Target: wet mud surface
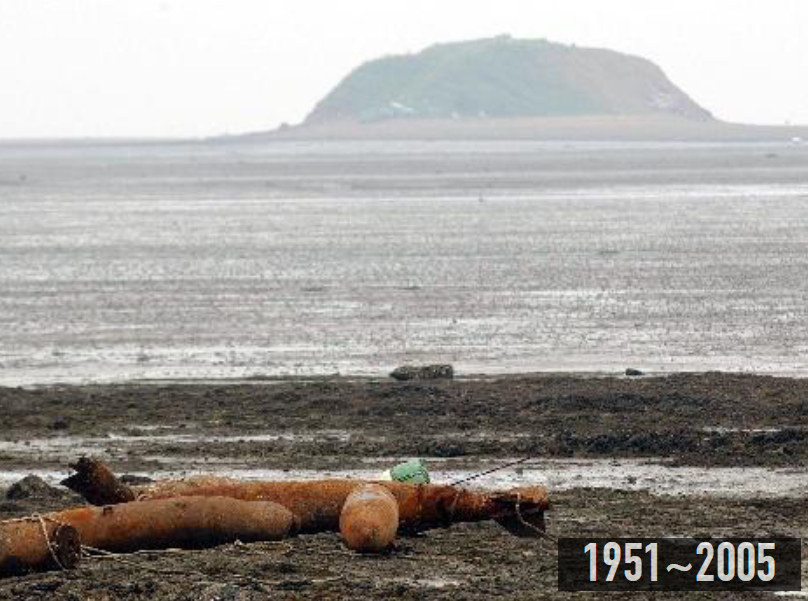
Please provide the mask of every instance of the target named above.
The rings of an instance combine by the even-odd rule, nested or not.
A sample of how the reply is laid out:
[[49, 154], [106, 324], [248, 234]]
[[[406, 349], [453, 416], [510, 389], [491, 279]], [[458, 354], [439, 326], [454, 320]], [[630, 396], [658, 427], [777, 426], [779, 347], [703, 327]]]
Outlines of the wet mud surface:
[[[714, 373], [642, 378], [555, 376], [551, 375], [417, 382], [335, 379], [259, 382], [236, 384], [142, 384], [26, 389], [0, 387], [0, 470], [34, 466], [39, 468], [65, 466], [63, 459], [82, 451], [82, 442], [92, 438], [96, 448], [107, 451], [119, 470], [159, 469], [159, 458], [188, 455], [210, 462], [238, 456], [243, 464], [277, 469], [359, 467], [374, 459], [417, 456], [466, 461], [512, 457], [559, 458], [582, 457], [617, 458], [664, 457], [680, 465], [790, 467], [808, 464], [808, 380]], [[33, 439], [63, 446], [54, 453], [38, 452]]]
[[[631, 459], [654, 458], [699, 470], [740, 466], [773, 471], [803, 470], [807, 458], [808, 380], [720, 374], [633, 378], [551, 376], [399, 383], [387, 380], [332, 380], [199, 384], [145, 384], [0, 390], [0, 473], [46, 470], [67, 474], [67, 463], [83, 450], [78, 441], [92, 440], [116, 472], [159, 472], [188, 461], [214, 472], [238, 459], [245, 467], [284, 470], [374, 469], [411, 456], [432, 457], [468, 469], [530, 455], [538, 460]], [[521, 599], [558, 598], [554, 547], [550, 542], [513, 538], [494, 523], [485, 523], [432, 531], [418, 537], [400, 537], [395, 552], [382, 557], [362, 557], [345, 550], [336, 534], [305, 535], [274, 544], [230, 545], [206, 551], [149, 553], [84, 561], [79, 570], [0, 580], [0, 599], [104, 600], [109, 599], [314, 599], [369, 598]], [[808, 536], [806, 494], [766, 497], [758, 495], [663, 494], [589, 487], [585, 477], [577, 488], [550, 489], [553, 508], [547, 519], [551, 536]], [[66, 492], [56, 497], [0, 500], [0, 520], [71, 506], [80, 501]], [[51, 440], [51, 447], [36, 447], [33, 441]]]

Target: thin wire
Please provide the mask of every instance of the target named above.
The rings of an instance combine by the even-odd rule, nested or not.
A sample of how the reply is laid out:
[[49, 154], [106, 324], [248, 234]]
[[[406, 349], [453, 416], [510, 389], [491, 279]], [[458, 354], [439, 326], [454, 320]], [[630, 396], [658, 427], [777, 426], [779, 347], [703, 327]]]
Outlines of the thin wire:
[[451, 486], [456, 486], [479, 478], [499, 471], [525, 463], [531, 460], [531, 457], [525, 457], [516, 461], [505, 464], [499, 466], [455, 481], [449, 484]]

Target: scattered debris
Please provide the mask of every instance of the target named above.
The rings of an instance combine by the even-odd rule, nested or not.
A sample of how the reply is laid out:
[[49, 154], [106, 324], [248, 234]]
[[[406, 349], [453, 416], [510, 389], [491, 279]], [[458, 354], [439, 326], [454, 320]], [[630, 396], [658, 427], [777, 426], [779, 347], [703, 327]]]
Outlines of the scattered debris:
[[417, 380], [454, 379], [454, 369], [452, 365], [446, 364], [433, 364], [435, 365], [415, 366], [401, 366], [397, 368], [390, 373], [390, 377], [398, 381]]

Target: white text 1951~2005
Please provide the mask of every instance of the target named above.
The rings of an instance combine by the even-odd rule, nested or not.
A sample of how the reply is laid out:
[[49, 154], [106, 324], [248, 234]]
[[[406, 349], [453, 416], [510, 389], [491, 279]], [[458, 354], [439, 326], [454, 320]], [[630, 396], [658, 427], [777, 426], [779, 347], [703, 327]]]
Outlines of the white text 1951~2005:
[[[711, 542], [700, 542], [695, 553], [701, 557], [701, 566], [696, 576], [697, 582], [713, 582], [716, 576], [721, 580], [727, 582], [737, 579], [747, 583], [756, 577], [763, 582], [771, 581], [775, 575], [775, 559], [766, 553], [775, 549], [775, 543], [759, 543], [743, 542], [737, 545], [730, 542], [721, 542], [716, 550]], [[607, 542], [602, 547], [602, 561], [610, 569], [604, 581], [613, 582], [622, 563], [632, 568], [624, 569], [623, 576], [627, 581], [634, 582], [639, 581], [643, 576], [643, 566], [648, 559], [648, 578], [650, 582], [658, 582], [658, 543], [650, 543], [646, 545], [636, 542], [626, 542], [622, 546], [616, 542]], [[589, 578], [591, 582], [598, 582], [598, 543], [592, 542], [584, 547], [584, 551], [589, 557]], [[682, 572], [691, 571], [694, 567], [692, 563], [684, 564], [670, 564], [665, 568], [669, 572], [676, 570]], [[713, 561], [716, 563], [715, 575], [707, 573]]]

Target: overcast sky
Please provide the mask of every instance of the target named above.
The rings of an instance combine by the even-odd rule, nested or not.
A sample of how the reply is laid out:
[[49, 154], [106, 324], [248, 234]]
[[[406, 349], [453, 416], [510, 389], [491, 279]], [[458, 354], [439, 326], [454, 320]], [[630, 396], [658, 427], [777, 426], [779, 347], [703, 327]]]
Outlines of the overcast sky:
[[360, 62], [384, 54], [416, 51], [435, 42], [494, 36], [502, 33], [613, 49], [644, 56], [658, 63], [674, 82], [721, 119], [760, 123], [808, 123], [808, 0], [185, 0], [0, 0], [0, 138], [56, 136], [194, 136], [262, 130], [301, 120], [319, 98]]

